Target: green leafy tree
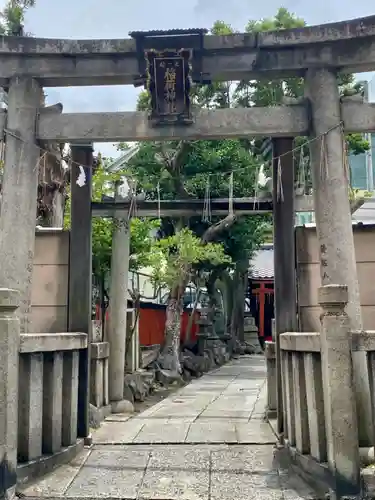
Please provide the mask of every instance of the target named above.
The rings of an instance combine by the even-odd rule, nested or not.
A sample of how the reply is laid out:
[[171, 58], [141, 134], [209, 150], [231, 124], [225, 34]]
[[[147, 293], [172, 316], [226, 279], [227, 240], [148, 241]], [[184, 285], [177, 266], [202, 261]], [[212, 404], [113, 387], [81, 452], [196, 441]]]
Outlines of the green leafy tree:
[[[62, 227], [63, 223], [66, 197], [65, 189], [68, 182], [68, 172], [62, 167], [63, 145], [47, 142], [39, 144], [43, 151], [41, 153], [42, 159], [39, 170], [38, 200], [37, 207], [37, 224], [47, 227]], [[0, 34], [4, 36], [31, 36], [31, 34], [24, 32], [24, 20], [27, 10], [35, 6], [35, 0], [8, 0], [4, 8], [0, 13]], [[41, 106], [45, 106], [45, 96], [42, 94]]]
[[[258, 169], [262, 160], [258, 157], [257, 142], [249, 140], [231, 140], [149, 143], [142, 145], [138, 155], [129, 163], [130, 172], [149, 199], [156, 199], [159, 194], [164, 199], [205, 198], [208, 189], [210, 197], [228, 197], [230, 178], [230, 172], [234, 170], [233, 189], [235, 197], [251, 196], [255, 194]], [[223, 243], [226, 253], [235, 261], [235, 271], [231, 280], [233, 291], [239, 295], [232, 297], [232, 305], [237, 303], [246, 286], [248, 263], [254, 252], [270, 233], [270, 219], [266, 217], [245, 217], [237, 218], [230, 213], [222, 220], [212, 217], [212, 221], [202, 221], [202, 215], [189, 219], [176, 221], [162, 220], [162, 235], [169, 236], [176, 233], [176, 229], [185, 224], [204, 242], [208, 234], [211, 241], [217, 241]], [[205, 86], [195, 85], [192, 90], [193, 103], [196, 108], [214, 109], [235, 106], [247, 107], [255, 105], [270, 106], [283, 103], [285, 97], [302, 97], [304, 88], [303, 80], [298, 77], [280, 80], [241, 82], [215, 82]], [[254, 32], [301, 27], [305, 25], [305, 21], [281, 7], [273, 18], [249, 22], [246, 28], [246, 32]], [[353, 75], [341, 75], [339, 81], [341, 95], [347, 95], [361, 90], [355, 87]], [[347, 136], [349, 149], [357, 153], [366, 149], [367, 145], [361, 136]], [[210, 32], [217, 35], [227, 35], [234, 32], [231, 26], [222, 21], [217, 21]], [[137, 105], [137, 110], [149, 110], [150, 100], [147, 92], [142, 92]], [[211, 265], [208, 281], [225, 273], [225, 265], [220, 265], [215, 271]], [[234, 313], [237, 317], [239, 324], [243, 309]], [[235, 325], [232, 330], [238, 334], [238, 329]]]
[[[96, 277], [101, 280], [110, 272], [112, 249], [112, 240], [114, 225], [112, 219], [97, 217], [92, 218], [92, 238], [93, 272]], [[159, 221], [150, 219], [146, 219], [132, 218], [130, 224], [131, 239], [130, 244], [130, 258], [129, 267], [132, 271], [136, 271], [148, 265], [149, 254], [151, 251], [153, 242], [152, 231], [159, 227]], [[113, 195], [115, 183], [121, 180], [124, 175], [124, 171], [118, 171], [114, 172], [110, 170], [110, 160], [103, 160], [99, 155], [96, 168], [92, 180], [92, 197], [93, 201], [101, 201], [104, 194], [108, 196]], [[66, 229], [70, 229], [70, 200], [68, 197], [64, 221], [64, 225]]]
[[24, 29], [24, 19], [27, 9], [35, 6], [35, 0], [9, 0], [6, 4], [3, 10], [0, 15], [0, 34], [2, 35], [25, 36]]
[[[146, 143], [142, 145], [138, 154], [130, 161], [128, 166], [130, 175], [136, 179], [138, 186], [145, 192], [147, 199], [157, 199], [158, 195], [163, 199], [180, 199], [195, 198], [204, 199], [208, 195], [213, 198], [228, 198], [231, 180], [231, 171], [236, 170], [233, 176], [233, 193], [235, 197], [252, 196], [256, 189], [259, 161], [240, 140], [225, 139], [213, 141], [171, 142], [163, 143]], [[236, 217], [228, 211], [228, 215], [222, 219], [214, 216], [209, 220], [203, 221], [203, 213], [186, 221], [174, 221], [163, 219], [161, 236], [169, 236], [174, 234], [177, 227], [187, 224], [202, 241], [215, 241], [223, 243], [229, 256], [241, 260], [243, 267], [247, 266], [253, 252], [258, 248], [264, 234], [263, 225], [258, 237], [254, 239], [254, 225], [263, 220], [268, 220], [267, 226], [269, 229], [269, 218]], [[218, 94], [222, 89], [212, 89], [204, 87], [195, 89], [194, 93], [196, 101], [200, 106], [212, 107], [222, 105], [215, 103], [215, 95], [222, 101]], [[210, 285], [213, 278], [218, 277], [225, 272], [225, 265], [215, 266], [205, 263], [210, 272], [206, 274], [208, 290], [213, 289]], [[148, 109], [149, 102], [147, 93], [143, 92], [138, 103], [138, 109]], [[237, 239], [235, 245], [231, 243], [231, 228], [236, 228]], [[172, 287], [170, 297], [172, 302], [176, 287]], [[235, 286], [230, 292], [235, 294]], [[207, 96], [202, 97], [205, 91]], [[235, 303], [236, 299], [230, 301]]]
[[204, 242], [188, 228], [182, 228], [170, 236], [155, 241], [150, 254], [149, 262], [153, 270], [153, 279], [160, 286], [171, 289], [170, 296], [168, 302], [166, 314], [165, 343], [161, 356], [159, 360], [163, 368], [171, 370], [176, 375], [181, 374], [181, 369], [179, 357], [180, 339], [180, 321], [182, 310], [182, 296], [189, 281], [194, 280], [194, 274], [199, 272], [208, 265], [212, 266], [229, 265], [232, 261], [225, 253], [222, 244], [208, 242]]
[[[244, 107], [259, 106], [272, 106], [282, 104], [286, 98], [300, 98], [304, 96], [304, 82], [303, 78], [296, 78], [290, 78], [282, 79], [243, 81], [238, 84], [233, 94], [233, 98], [238, 106]], [[278, 30], [298, 28], [304, 27], [306, 24], [304, 20], [282, 7], [277, 12], [273, 18], [266, 18], [259, 20], [250, 20], [246, 27], [246, 32], [251, 33], [255, 33], [273, 30]], [[356, 82], [353, 74], [338, 74], [338, 81], [339, 91], [341, 96], [346, 96], [363, 93], [363, 87], [360, 83]], [[361, 134], [349, 134], [346, 136], [347, 150], [356, 155], [364, 152], [369, 149], [369, 144]], [[309, 152], [307, 147], [301, 148], [295, 155], [297, 176], [300, 176], [299, 167], [301, 163], [300, 154], [303, 154], [308, 163]], [[311, 188], [311, 175], [309, 165], [307, 162], [307, 168], [304, 173], [307, 179], [303, 179], [307, 188]], [[297, 147], [306, 142], [307, 138], [296, 138], [296, 145]], [[261, 140], [258, 139], [255, 143], [255, 152], [261, 143]]]

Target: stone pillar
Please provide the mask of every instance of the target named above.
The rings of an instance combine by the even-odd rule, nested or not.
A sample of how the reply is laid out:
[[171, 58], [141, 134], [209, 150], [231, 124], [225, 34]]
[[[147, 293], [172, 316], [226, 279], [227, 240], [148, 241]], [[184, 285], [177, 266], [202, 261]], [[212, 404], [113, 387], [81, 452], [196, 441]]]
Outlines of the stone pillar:
[[255, 323], [255, 318], [250, 315], [246, 315], [244, 319], [244, 341], [249, 344], [254, 348], [256, 354], [262, 354], [262, 349], [259, 340], [258, 329]]
[[20, 306], [19, 310], [22, 332], [28, 332], [31, 297], [31, 285], [33, 266], [37, 204], [37, 194], [40, 150], [36, 143], [35, 137], [37, 114], [41, 102], [42, 90], [38, 82], [32, 78], [20, 77], [14, 77], [10, 82], [8, 98], [7, 127], [5, 154], [5, 164], [2, 182], [2, 193], [0, 227], [0, 252], [2, 264], [0, 268], [0, 285], [20, 291]]
[[17, 479], [16, 471], [17, 463], [18, 406], [18, 364], [20, 333], [20, 322], [16, 314], [20, 301], [20, 295], [18, 291], [1, 288], [0, 291], [0, 336], [1, 340], [0, 345], [0, 457], [1, 467], [0, 498], [6, 498], [10, 499], [15, 497], [15, 491]]
[[[347, 311], [353, 331], [363, 330], [354, 244], [348, 186], [349, 173], [345, 171], [343, 139], [341, 127], [340, 102], [336, 74], [326, 69], [314, 69], [308, 71], [305, 78], [307, 96], [310, 100], [312, 116], [311, 140], [324, 134], [324, 139], [320, 138], [310, 143], [310, 152], [317, 234], [320, 256], [321, 285], [338, 284], [348, 286], [349, 299], [347, 307]], [[373, 426], [371, 416], [369, 381], [365, 352], [357, 352], [353, 354], [354, 374], [356, 387], [358, 411], [360, 418], [360, 446], [371, 446], [373, 442]]]
[[265, 352], [267, 375], [267, 400], [266, 415], [268, 419], [272, 419], [277, 417], [277, 388], [276, 367], [276, 363], [275, 342], [271, 342], [265, 341]]
[[[128, 402], [124, 400], [124, 387], [126, 347], [127, 310], [128, 292], [128, 281], [130, 236], [129, 223], [127, 218], [114, 217], [114, 223], [115, 227], [113, 232], [112, 247], [111, 276], [108, 333], [108, 340], [110, 344], [109, 369], [109, 396], [113, 413], [120, 413], [124, 411], [128, 408]], [[115, 199], [119, 201], [123, 199], [118, 193], [119, 186], [116, 186], [116, 195]]]
[[137, 319], [137, 313], [136, 309], [132, 308], [127, 310], [127, 327], [126, 331], [127, 339], [126, 337], [127, 351], [125, 354], [125, 369], [127, 373], [132, 373], [136, 371], [140, 368], [140, 358], [139, 329], [139, 316]]
[[275, 330], [277, 397], [277, 429], [279, 434], [283, 433], [284, 428], [283, 415], [282, 384], [281, 356], [279, 342], [280, 333], [297, 331], [296, 270], [295, 265], [294, 206], [294, 166], [292, 150], [293, 138], [281, 138], [273, 140], [273, 154], [274, 158], [273, 167], [273, 214], [274, 236], [274, 266]]
[[319, 288], [319, 303], [322, 307], [321, 324], [321, 351], [323, 386], [325, 423], [326, 429], [328, 463], [335, 480], [335, 490], [331, 499], [340, 498], [344, 496], [359, 494], [360, 468], [357, 416], [355, 400], [355, 387], [353, 379], [353, 372], [351, 346], [350, 321], [345, 311], [348, 300], [348, 288], [343, 285], [328, 285]]
[[80, 351], [79, 369], [78, 422], [78, 437], [89, 437], [89, 393], [90, 383], [89, 379], [90, 373], [90, 349], [92, 338], [92, 244], [91, 209], [93, 150], [92, 143], [71, 145], [72, 164], [71, 171], [71, 219], [70, 242], [69, 292], [68, 328], [69, 332], [80, 332], [88, 334], [88, 349]]

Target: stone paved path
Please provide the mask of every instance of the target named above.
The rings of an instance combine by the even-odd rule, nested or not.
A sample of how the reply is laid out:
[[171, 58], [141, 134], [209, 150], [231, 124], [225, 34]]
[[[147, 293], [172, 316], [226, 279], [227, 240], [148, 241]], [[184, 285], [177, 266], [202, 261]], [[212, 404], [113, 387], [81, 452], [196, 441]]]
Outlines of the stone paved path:
[[195, 381], [136, 417], [130, 418], [125, 415], [111, 416], [93, 436], [94, 444], [68, 465], [63, 466], [37, 483], [23, 490], [26, 496], [66, 499], [71, 498], [125, 500], [228, 500], [232, 499], [295, 500], [314, 497], [313, 492], [299, 479], [277, 465], [274, 456], [274, 446], [276, 438], [269, 424], [263, 421], [265, 402], [265, 363], [261, 356], [244, 357], [214, 371]]

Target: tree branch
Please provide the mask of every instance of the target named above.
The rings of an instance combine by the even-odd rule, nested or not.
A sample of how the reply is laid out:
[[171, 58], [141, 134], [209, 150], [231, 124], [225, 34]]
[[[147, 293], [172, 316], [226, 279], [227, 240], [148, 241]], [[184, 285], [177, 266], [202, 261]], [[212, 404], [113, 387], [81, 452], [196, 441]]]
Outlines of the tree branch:
[[351, 214], [353, 214], [364, 204], [365, 200], [365, 198], [361, 197], [350, 201]]
[[160, 159], [171, 176], [172, 177], [175, 189], [176, 192], [181, 199], [185, 199], [190, 197], [190, 193], [187, 192], [184, 186], [180, 173], [181, 168], [184, 163], [190, 148], [189, 143], [185, 141], [180, 141], [175, 151], [171, 157], [164, 148], [163, 144], [161, 144], [161, 148]]
[[207, 243], [211, 242], [217, 238], [222, 232], [232, 227], [236, 220], [236, 216], [233, 214], [229, 214], [223, 219], [206, 230], [202, 237], [202, 242]]

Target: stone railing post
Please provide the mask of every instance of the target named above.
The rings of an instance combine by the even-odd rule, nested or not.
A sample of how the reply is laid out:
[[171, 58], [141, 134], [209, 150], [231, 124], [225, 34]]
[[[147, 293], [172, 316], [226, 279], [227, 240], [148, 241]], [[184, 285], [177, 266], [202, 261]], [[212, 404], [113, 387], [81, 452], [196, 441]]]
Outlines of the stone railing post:
[[277, 388], [276, 365], [276, 361], [275, 342], [270, 342], [266, 341], [265, 346], [265, 352], [267, 375], [267, 401], [266, 414], [267, 418], [277, 418]]
[[[115, 227], [113, 232], [112, 243], [111, 274], [108, 339], [110, 345], [109, 360], [109, 396], [112, 409], [112, 413], [123, 413], [128, 407], [128, 403], [124, 398], [124, 386], [126, 350], [128, 286], [130, 231], [128, 217], [119, 217], [116, 213], [115, 215], [114, 222]], [[120, 184], [116, 184], [115, 200], [120, 201], [124, 199], [120, 194]]]
[[355, 495], [359, 493], [360, 485], [360, 469], [358, 432], [351, 348], [350, 321], [345, 311], [348, 300], [348, 287], [343, 285], [327, 285], [319, 288], [319, 303], [322, 308], [321, 321], [321, 353], [325, 420], [327, 440], [328, 463], [335, 479], [335, 490], [330, 498], [341, 498], [348, 495]]
[[20, 336], [20, 321], [16, 312], [20, 304], [20, 293], [16, 290], [0, 288], [0, 453], [1, 467], [0, 498], [11, 498], [15, 496], [15, 490], [17, 478], [16, 471], [17, 461], [18, 404], [18, 363]]

